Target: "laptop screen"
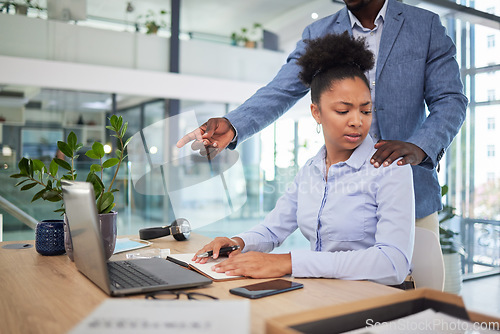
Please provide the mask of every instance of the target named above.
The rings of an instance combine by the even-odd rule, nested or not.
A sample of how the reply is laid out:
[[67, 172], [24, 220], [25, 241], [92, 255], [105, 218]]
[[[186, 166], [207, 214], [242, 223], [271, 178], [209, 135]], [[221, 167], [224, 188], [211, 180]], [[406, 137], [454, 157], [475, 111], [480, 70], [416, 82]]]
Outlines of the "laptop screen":
[[105, 257], [94, 196], [94, 190], [91, 183], [83, 182], [63, 182], [63, 199], [73, 245], [73, 251], [74, 261], [77, 268], [81, 272], [108, 294], [110, 293], [110, 284], [107, 269], [107, 262]]

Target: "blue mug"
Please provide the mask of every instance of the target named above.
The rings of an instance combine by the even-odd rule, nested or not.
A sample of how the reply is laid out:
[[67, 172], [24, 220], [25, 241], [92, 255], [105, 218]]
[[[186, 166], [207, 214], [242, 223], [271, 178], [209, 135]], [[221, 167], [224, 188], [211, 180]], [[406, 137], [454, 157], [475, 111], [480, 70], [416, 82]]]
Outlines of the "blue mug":
[[39, 254], [48, 256], [55, 255], [60, 255], [65, 253], [64, 238], [64, 224], [63, 220], [43, 220], [37, 224], [35, 232], [35, 244], [36, 250]]

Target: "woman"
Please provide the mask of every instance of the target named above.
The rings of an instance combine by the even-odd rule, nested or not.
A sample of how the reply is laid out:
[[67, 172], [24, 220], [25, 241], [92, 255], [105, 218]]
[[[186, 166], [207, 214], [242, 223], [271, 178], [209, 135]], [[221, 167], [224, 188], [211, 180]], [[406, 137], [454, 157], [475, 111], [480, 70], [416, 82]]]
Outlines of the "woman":
[[[392, 285], [402, 283], [409, 272], [414, 240], [414, 201], [412, 175], [410, 165], [400, 166], [394, 164], [382, 169], [375, 169], [369, 161], [375, 151], [373, 139], [368, 135], [372, 119], [370, 88], [364, 73], [374, 66], [373, 54], [367, 50], [363, 40], [355, 40], [346, 33], [342, 35], [331, 35], [308, 41], [307, 52], [297, 61], [302, 68], [300, 76], [302, 81], [311, 87], [311, 112], [318, 125], [318, 131], [322, 126], [325, 143], [316, 156], [307, 161], [296, 176], [293, 184], [278, 201], [275, 208], [269, 213], [263, 222], [250, 230], [232, 238], [218, 237], [198, 251], [193, 259], [204, 263], [208, 259], [199, 259], [195, 256], [211, 249], [217, 259], [220, 247], [238, 245], [240, 249], [231, 253], [228, 260], [213, 267], [214, 271], [257, 278], [278, 277], [289, 274], [298, 277], [319, 277], [355, 280], [371, 280], [379, 283]], [[310, 250], [294, 250], [286, 254], [267, 254], [283, 242], [297, 227], [310, 242]]]

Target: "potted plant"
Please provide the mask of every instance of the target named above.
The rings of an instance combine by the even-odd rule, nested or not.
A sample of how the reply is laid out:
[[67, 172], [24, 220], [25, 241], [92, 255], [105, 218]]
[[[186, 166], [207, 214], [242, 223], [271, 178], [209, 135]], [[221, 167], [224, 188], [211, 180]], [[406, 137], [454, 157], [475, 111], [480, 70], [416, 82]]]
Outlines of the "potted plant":
[[251, 29], [244, 27], [241, 28], [240, 32], [233, 32], [230, 37], [231, 39], [231, 45], [244, 46], [248, 48], [255, 48], [258, 42], [262, 41], [262, 25], [259, 23], [254, 23]]
[[246, 45], [244, 46], [251, 48], [256, 48], [258, 43], [262, 41], [263, 37], [263, 33], [262, 26], [260, 23], [254, 23], [251, 29], [248, 30], [247, 39]]
[[[117, 138], [117, 149], [114, 157], [106, 158], [103, 144], [95, 141], [91, 148], [85, 154], [88, 158], [97, 160], [95, 164], [91, 164], [89, 172], [86, 177], [86, 182], [92, 183], [94, 188], [97, 210], [99, 215], [103, 237], [109, 236], [109, 250], [106, 246], [106, 254], [110, 256], [114, 249], [114, 240], [116, 236], [116, 212], [111, 210], [116, 206], [113, 193], [117, 191], [113, 186], [122, 163], [125, 158], [124, 151], [130, 139], [124, 142], [124, 136], [128, 126], [128, 122], [124, 123], [122, 117], [114, 115], [109, 118], [110, 124], [107, 128], [113, 132], [112, 136]], [[60, 151], [69, 161], [57, 157], [53, 158], [48, 167], [41, 160], [23, 158], [18, 162], [19, 173], [11, 175], [12, 178], [22, 179], [14, 186], [21, 186], [20, 191], [26, 191], [38, 187], [39, 191], [32, 197], [32, 202], [42, 199], [52, 202], [58, 202], [63, 200], [61, 180], [77, 180], [77, 174], [75, 168], [75, 162], [83, 145], [78, 140], [74, 132], [70, 132], [66, 141], [58, 141], [57, 146]], [[116, 166], [112, 179], [106, 187], [103, 179], [104, 170]], [[68, 255], [72, 259], [71, 245], [66, 226], [65, 241]], [[54, 211], [64, 213], [64, 207], [63, 202], [60, 208]]]
[[235, 32], [232, 33], [230, 37], [231, 39], [231, 44], [235, 46], [244, 46], [245, 44], [245, 36], [242, 34], [244, 33], [243, 29], [245, 29], [246, 28], [242, 28], [242, 31], [241, 33]]
[[33, 8], [38, 10], [39, 11], [44, 10], [36, 3], [35, 3], [31, 0], [26, 0], [22, 1], [4, 1], [2, 7], [0, 8], [0, 12], [6, 11], [4, 12], [9, 13], [10, 7], [11, 6], [13, 6], [17, 15], [21, 15], [26, 16], [29, 8]]
[[167, 23], [161, 18], [168, 14], [169, 13], [165, 10], [161, 10], [157, 13], [152, 10], [150, 10], [144, 15], [139, 15], [137, 18], [138, 22], [139, 22], [143, 20], [145, 21], [141, 23], [146, 27], [146, 34], [156, 34], [160, 28], [165, 28], [167, 27]]
[[[455, 217], [455, 208], [449, 205], [444, 205], [442, 210], [439, 213], [439, 233], [445, 268], [445, 280], [444, 291], [452, 293], [459, 294], [462, 286], [462, 274], [461, 257], [466, 255], [464, 248], [458, 237], [460, 234], [452, 230], [449, 226], [450, 221]], [[448, 192], [448, 185], [441, 186], [441, 194], [443, 198]]]

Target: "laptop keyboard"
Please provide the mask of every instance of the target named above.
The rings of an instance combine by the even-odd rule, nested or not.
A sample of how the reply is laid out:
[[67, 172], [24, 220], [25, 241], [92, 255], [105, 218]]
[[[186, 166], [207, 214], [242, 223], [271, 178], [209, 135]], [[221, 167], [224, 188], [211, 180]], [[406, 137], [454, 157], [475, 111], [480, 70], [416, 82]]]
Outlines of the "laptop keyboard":
[[119, 289], [127, 288], [144, 287], [155, 286], [165, 284], [167, 284], [167, 282], [155, 276], [145, 273], [143, 269], [140, 268], [136, 265], [131, 262], [127, 261], [112, 261], [107, 263], [110, 280], [113, 286]]

